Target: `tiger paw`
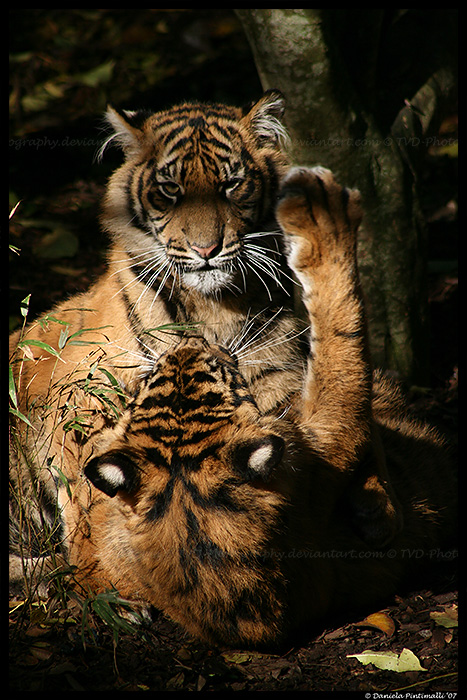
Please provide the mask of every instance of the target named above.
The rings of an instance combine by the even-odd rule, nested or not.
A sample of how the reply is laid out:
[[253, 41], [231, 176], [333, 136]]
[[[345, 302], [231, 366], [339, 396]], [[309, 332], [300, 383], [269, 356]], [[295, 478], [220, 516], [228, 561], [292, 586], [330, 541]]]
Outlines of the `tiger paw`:
[[290, 169], [281, 184], [276, 211], [277, 220], [284, 233], [288, 248], [289, 263], [296, 272], [319, 265], [329, 259], [334, 259], [341, 254], [355, 253], [356, 233], [361, 219], [360, 196], [358, 191], [341, 187], [336, 181], [331, 171], [321, 167], [310, 169], [298, 167]]

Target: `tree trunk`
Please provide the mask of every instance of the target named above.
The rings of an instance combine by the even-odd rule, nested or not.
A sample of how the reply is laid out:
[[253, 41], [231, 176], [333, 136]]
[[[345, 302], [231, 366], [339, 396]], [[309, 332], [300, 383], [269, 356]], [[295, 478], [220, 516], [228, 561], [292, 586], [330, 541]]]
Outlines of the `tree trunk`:
[[428, 355], [425, 235], [416, 189], [416, 160], [423, 135], [429, 129], [436, 111], [439, 95], [451, 87], [451, 74], [445, 71], [428, 78], [410, 102], [400, 99], [393, 117], [388, 122], [389, 112], [377, 114], [381, 104], [375, 98], [376, 65], [385, 10], [353, 10], [351, 14], [343, 10], [293, 9], [243, 9], [237, 11], [249, 40], [263, 87], [281, 89], [287, 100], [286, 123], [291, 137], [290, 158], [296, 164], [323, 165], [334, 171], [340, 182], [361, 191], [365, 214], [361, 229], [359, 247], [359, 266], [368, 311], [371, 349], [375, 365], [393, 370], [403, 377], [419, 382], [427, 379]]

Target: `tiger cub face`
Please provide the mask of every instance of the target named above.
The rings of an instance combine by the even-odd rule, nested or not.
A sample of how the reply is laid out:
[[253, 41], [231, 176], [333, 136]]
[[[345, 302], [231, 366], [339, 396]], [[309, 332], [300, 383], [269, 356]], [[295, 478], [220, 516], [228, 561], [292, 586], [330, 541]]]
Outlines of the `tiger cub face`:
[[[118, 143], [125, 152], [125, 164], [111, 177], [104, 205], [103, 224], [120, 248], [127, 253], [137, 268], [149, 270], [145, 278], [152, 283], [160, 276], [189, 288], [208, 294], [245, 280], [253, 252], [251, 238], [264, 227], [265, 220], [272, 219], [271, 212], [278, 184], [286, 164], [278, 142], [287, 136], [280, 120], [284, 110], [284, 99], [278, 91], [270, 90], [248, 111], [222, 105], [185, 104], [157, 113], [108, 110], [107, 118], [114, 131], [102, 149], [110, 142]], [[273, 242], [263, 237], [259, 243], [261, 248], [273, 247]], [[266, 264], [258, 258], [257, 267]]]

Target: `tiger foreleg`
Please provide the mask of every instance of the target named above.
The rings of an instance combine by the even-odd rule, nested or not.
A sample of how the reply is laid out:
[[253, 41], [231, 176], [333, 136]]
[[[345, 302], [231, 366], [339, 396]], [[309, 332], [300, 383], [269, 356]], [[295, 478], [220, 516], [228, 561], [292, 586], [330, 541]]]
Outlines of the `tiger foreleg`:
[[356, 258], [357, 230], [362, 216], [359, 192], [339, 187], [330, 171], [320, 168], [311, 169], [293, 168], [283, 181], [276, 213], [278, 221], [285, 235], [289, 264], [303, 287], [303, 301], [310, 319], [310, 353], [301, 409], [302, 422], [316, 450], [338, 471], [349, 475], [345, 496], [355, 527], [368, 543], [378, 547], [391, 540], [401, 526], [399, 510], [390, 486], [377, 428], [373, 421], [371, 404], [372, 374], [368, 346], [365, 313], [359, 282]]

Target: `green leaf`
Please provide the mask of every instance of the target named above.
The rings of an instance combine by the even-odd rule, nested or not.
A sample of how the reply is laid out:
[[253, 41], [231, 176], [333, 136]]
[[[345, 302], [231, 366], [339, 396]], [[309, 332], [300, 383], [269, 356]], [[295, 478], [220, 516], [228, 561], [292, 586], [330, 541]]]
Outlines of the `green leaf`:
[[226, 652], [222, 653], [222, 657], [223, 657], [225, 661], [236, 664], [243, 664], [251, 661], [252, 657], [251, 653], [240, 651], [235, 651], [231, 652]]
[[126, 399], [127, 395], [121, 386], [119, 382], [107, 369], [102, 367], [98, 367], [99, 371], [107, 377], [111, 384], [116, 394], [122, 399]]
[[89, 332], [94, 332], [108, 328], [112, 327], [111, 325], [107, 325], [105, 326], [93, 328], [84, 328], [70, 335], [69, 339], [70, 341], [76, 337], [84, 333]]
[[396, 672], [417, 671], [428, 671], [421, 666], [419, 660], [411, 650], [404, 648], [400, 654], [390, 651], [384, 652], [378, 652], [367, 650], [359, 654], [347, 655], [347, 658], [355, 658], [364, 665], [372, 664], [377, 668], [381, 670], [387, 670]]
[[85, 421], [87, 420], [85, 416], [77, 416], [64, 424], [63, 429], [65, 433], [69, 432], [72, 430], [76, 430], [84, 434], [87, 432], [87, 428], [91, 427], [90, 423]]
[[131, 622], [120, 615], [118, 611], [112, 606], [120, 606], [130, 611], [136, 623], [139, 618], [138, 614], [132, 611], [131, 606], [124, 600], [119, 598], [118, 594], [114, 591], [109, 591], [98, 594], [92, 602], [92, 610], [114, 631], [114, 637], [117, 638], [119, 630], [122, 630], [129, 633], [135, 633], [135, 626]]
[[[9, 219], [13, 218], [21, 202], [21, 200], [17, 202], [16, 203], [11, 210], [9, 215]], [[9, 246], [12, 248], [14, 248], [14, 246]]]
[[9, 393], [10, 399], [16, 409], [18, 408], [18, 404], [17, 400], [16, 391], [15, 381], [14, 379], [13, 370], [11, 366], [9, 366]]
[[61, 350], [65, 347], [67, 340], [68, 336], [69, 326], [68, 325], [64, 327], [66, 328], [61, 329], [59, 339], [58, 345]]
[[144, 330], [144, 332], [154, 338], [154, 333], [166, 333], [170, 335], [178, 335], [181, 333], [192, 331], [196, 331], [204, 323], [195, 321], [190, 323], [171, 323], [163, 324], [154, 328]]
[[21, 105], [25, 112], [36, 112], [44, 109], [51, 108], [51, 102], [64, 96], [66, 90], [66, 86], [60, 83], [60, 77], [55, 81], [51, 80], [36, 84], [30, 92], [21, 98]]
[[10, 413], [11, 413], [35, 430], [34, 426], [31, 423], [27, 417], [22, 413], [20, 411], [13, 408], [10, 408]]
[[34, 249], [35, 254], [40, 258], [51, 259], [55, 259], [67, 257], [73, 257], [77, 253], [79, 246], [79, 242], [77, 236], [69, 230], [59, 227], [55, 227], [53, 231], [44, 235], [38, 245]]
[[50, 314], [47, 314], [47, 315], [39, 319], [38, 318], [38, 322], [41, 326], [41, 328], [45, 328], [49, 322], [54, 322], [59, 324], [69, 326], [70, 322], [59, 319]]
[[59, 468], [53, 464], [51, 466], [57, 473], [61, 482], [62, 482], [66, 489], [67, 494], [69, 499], [71, 500], [72, 498], [72, 494], [68, 479], [67, 479], [66, 475], [62, 472], [60, 468]]

